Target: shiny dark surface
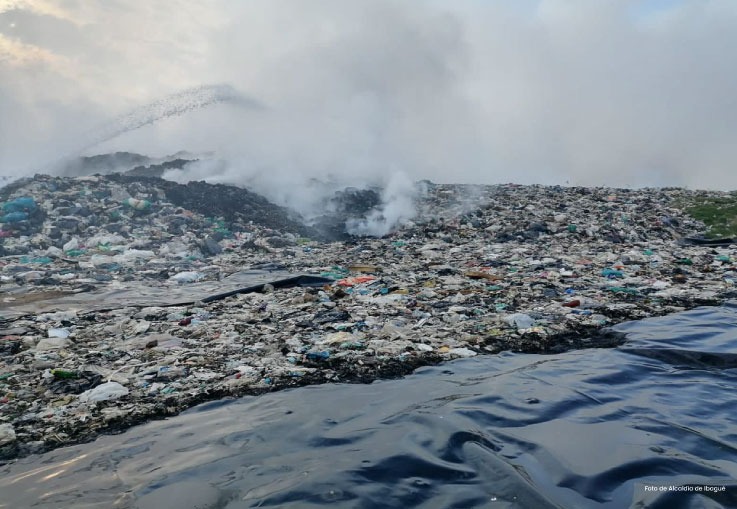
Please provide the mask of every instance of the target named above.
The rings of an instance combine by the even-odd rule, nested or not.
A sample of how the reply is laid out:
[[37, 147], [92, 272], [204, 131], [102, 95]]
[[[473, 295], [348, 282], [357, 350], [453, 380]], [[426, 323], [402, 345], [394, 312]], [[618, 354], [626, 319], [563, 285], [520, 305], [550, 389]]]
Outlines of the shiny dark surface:
[[201, 405], [173, 419], [149, 423], [117, 436], [104, 436], [95, 442], [24, 459], [0, 469], [0, 507], [219, 508], [275, 507], [284, 508], [335, 507], [357, 508], [648, 507], [737, 507], [737, 307], [728, 305], [720, 308], [702, 308], [676, 315], [617, 326], [629, 339], [620, 349], [584, 350], [549, 356], [509, 354], [468, 359], [422, 369], [405, 379], [364, 385], [324, 385]]

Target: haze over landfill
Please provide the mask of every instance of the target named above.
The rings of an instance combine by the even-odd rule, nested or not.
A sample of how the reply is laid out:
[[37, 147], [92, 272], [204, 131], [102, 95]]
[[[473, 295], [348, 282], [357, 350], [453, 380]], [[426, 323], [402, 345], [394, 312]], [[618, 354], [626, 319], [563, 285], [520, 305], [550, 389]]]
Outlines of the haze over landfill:
[[[183, 150], [215, 155], [192, 174], [198, 178], [218, 173], [221, 180], [249, 182], [273, 195], [312, 177], [336, 176], [351, 183], [370, 179], [385, 183], [389, 175], [404, 174], [408, 179], [460, 183], [527, 183], [622, 186], [680, 186], [729, 190], [736, 187], [737, 77], [732, 48], [737, 47], [737, 4], [729, 0], [638, 1], [606, 0], [596, 2], [561, 0], [499, 2], [291, 1], [142, 2], [0, 0], [0, 175], [34, 174], [59, 158], [81, 151], [86, 155], [124, 150], [157, 157]], [[222, 86], [237, 92], [242, 108], [225, 101], [155, 121], [100, 143], [100, 128], [145, 106], [203, 84]]]

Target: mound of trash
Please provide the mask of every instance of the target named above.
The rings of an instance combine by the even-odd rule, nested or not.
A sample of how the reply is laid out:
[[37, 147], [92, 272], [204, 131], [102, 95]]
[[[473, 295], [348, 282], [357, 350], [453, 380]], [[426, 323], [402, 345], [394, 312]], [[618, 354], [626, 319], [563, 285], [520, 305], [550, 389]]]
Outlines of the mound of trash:
[[116, 174], [69, 177], [38, 176], [13, 182], [0, 191], [0, 458], [9, 458], [89, 439], [104, 430], [115, 430], [156, 417], [171, 415], [200, 402], [228, 395], [256, 394], [299, 385], [343, 381], [361, 382], [404, 375], [419, 366], [504, 351], [550, 353], [580, 348], [617, 346], [623, 339], [608, 328], [622, 321], [662, 315], [702, 305], [716, 305], [736, 296], [737, 246], [730, 239], [698, 240], [705, 226], [681, 210], [695, 192], [678, 189], [615, 189], [504, 185], [473, 186], [420, 183], [414, 201], [415, 215], [382, 238], [347, 236], [345, 218], [371, 214], [382, 201], [378, 190], [347, 189], [337, 192], [324, 221], [308, 226], [293, 212], [243, 188], [199, 182], [180, 184], [155, 177]]

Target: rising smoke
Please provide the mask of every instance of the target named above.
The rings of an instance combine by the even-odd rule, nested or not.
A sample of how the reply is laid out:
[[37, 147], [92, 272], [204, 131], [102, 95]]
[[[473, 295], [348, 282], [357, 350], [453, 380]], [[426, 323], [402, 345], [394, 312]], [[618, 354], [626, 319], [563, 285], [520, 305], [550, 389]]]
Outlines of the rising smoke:
[[[293, 0], [240, 2], [236, 0], [151, 2], [60, 2], [54, 11], [40, 8], [48, 2], [27, 0], [0, 11], [0, 174], [35, 170], [34, 161], [60, 156], [60, 147], [81, 146], [80, 135], [111, 118], [128, 119], [101, 132], [89, 154], [122, 150], [160, 156], [180, 151], [213, 151], [217, 156], [190, 166], [193, 177], [250, 185], [279, 202], [314, 213], [332, 190], [344, 185], [387, 187], [383, 211], [369, 222], [353, 224], [357, 231], [382, 231], [382, 222], [407, 216], [405, 207], [392, 205], [391, 196], [412, 196], [392, 191], [402, 179], [468, 183], [506, 182], [584, 185], [736, 188], [737, 72], [729, 59], [737, 43], [737, 5], [731, 0], [600, 0], [442, 1], [406, 2], [387, 0]], [[203, 83], [229, 83], [209, 98], [243, 93], [264, 108], [233, 108], [228, 101], [198, 102], [207, 106], [151, 116], [139, 106], [182, 90], [194, 90]]]
[[352, 220], [347, 223], [347, 231], [352, 234], [362, 236], [372, 236], [381, 237], [391, 232], [394, 227], [413, 218], [416, 212], [413, 201], [418, 191], [417, 185], [403, 173], [395, 173], [389, 179], [382, 193], [382, 201], [380, 207], [372, 211], [366, 218]]

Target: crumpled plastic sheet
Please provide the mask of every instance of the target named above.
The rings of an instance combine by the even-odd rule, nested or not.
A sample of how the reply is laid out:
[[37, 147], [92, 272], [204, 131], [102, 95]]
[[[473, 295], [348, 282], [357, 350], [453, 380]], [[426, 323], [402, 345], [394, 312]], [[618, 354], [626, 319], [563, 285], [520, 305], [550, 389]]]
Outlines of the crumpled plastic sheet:
[[223, 299], [237, 294], [261, 292], [266, 284], [279, 288], [320, 286], [334, 282], [329, 278], [314, 275], [296, 274], [284, 271], [251, 270], [235, 273], [218, 282], [205, 282], [166, 287], [153, 287], [133, 282], [121, 288], [101, 290], [59, 297], [55, 296], [47, 300], [40, 300], [32, 303], [13, 306], [12, 302], [3, 306], [0, 313], [6, 320], [29, 314], [62, 311], [73, 309], [84, 312], [114, 309], [130, 306], [158, 306], [162, 307], [188, 305], [198, 302], [211, 302]]

